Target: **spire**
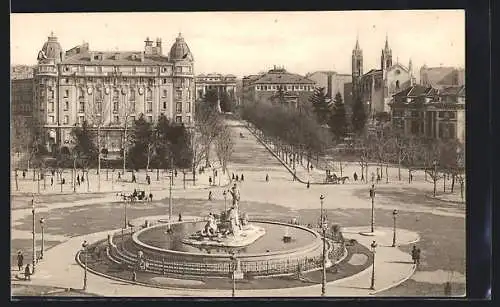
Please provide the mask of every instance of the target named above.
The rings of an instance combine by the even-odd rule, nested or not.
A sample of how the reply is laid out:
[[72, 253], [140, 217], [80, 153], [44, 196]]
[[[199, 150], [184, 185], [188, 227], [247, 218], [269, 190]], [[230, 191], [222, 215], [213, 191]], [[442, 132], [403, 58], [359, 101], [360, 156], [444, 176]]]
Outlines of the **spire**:
[[410, 57], [409, 62], [409, 63], [408, 67], [411, 72], [412, 70], [412, 59]]
[[386, 31], [385, 49], [388, 50], [389, 48], [388, 39], [388, 35]]
[[359, 36], [357, 33], [356, 38], [355, 50], [360, 50], [359, 41]]

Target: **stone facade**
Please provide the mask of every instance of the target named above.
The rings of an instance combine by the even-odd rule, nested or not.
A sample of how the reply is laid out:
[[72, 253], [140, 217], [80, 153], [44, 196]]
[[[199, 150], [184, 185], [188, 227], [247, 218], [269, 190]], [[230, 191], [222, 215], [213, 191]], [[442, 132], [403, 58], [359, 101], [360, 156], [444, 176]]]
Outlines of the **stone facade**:
[[255, 102], [259, 101], [264, 102], [270, 102], [274, 101], [280, 87], [282, 89], [285, 97], [285, 103], [297, 106], [300, 104], [305, 104], [313, 93], [316, 85], [314, 81], [300, 75], [287, 72], [284, 68], [279, 68], [275, 67], [266, 73], [259, 75], [254, 75], [243, 77], [243, 94], [244, 100], [251, 102]]
[[204, 75], [204, 74], [197, 75], [195, 79], [196, 93], [196, 100], [202, 99], [208, 90], [216, 89], [218, 93], [224, 92], [228, 94], [231, 99], [236, 99], [237, 95], [236, 88], [236, 76], [230, 75], [214, 74], [216, 73]]
[[325, 92], [330, 99], [334, 99], [335, 95], [338, 93], [340, 93], [343, 99], [345, 97], [344, 88], [344, 84], [352, 81], [352, 75], [346, 74], [340, 74], [336, 72], [332, 71], [317, 71], [306, 75], [306, 77], [316, 82], [316, 87], [325, 87]]
[[401, 129], [406, 135], [412, 135], [436, 139], [456, 139], [463, 144], [465, 143], [465, 86], [455, 86], [438, 89], [426, 86], [416, 85], [393, 95], [393, 100], [390, 104], [391, 110], [391, 117], [393, 127]]
[[147, 37], [143, 51], [127, 52], [104, 52], [90, 50], [88, 44], [77, 46], [63, 53], [62, 49], [55, 36], [51, 35], [38, 55], [38, 64], [35, 69], [34, 80], [34, 116], [43, 127], [47, 148], [51, 151], [60, 146], [73, 146], [71, 131], [73, 127], [87, 121], [94, 129], [101, 128], [101, 148], [106, 148], [110, 152], [118, 152], [124, 145], [125, 130], [141, 115], [153, 123], [162, 115], [177, 123], [193, 126], [195, 89], [194, 78], [194, 58], [180, 33], [170, 50], [169, 56], [163, 56], [161, 39], [157, 39], [156, 44]]

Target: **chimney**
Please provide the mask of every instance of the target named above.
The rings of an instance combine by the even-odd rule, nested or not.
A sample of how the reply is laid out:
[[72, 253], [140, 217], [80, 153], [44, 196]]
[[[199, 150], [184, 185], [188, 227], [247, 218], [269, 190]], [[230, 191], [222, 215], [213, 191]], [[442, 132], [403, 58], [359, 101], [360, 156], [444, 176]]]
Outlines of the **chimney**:
[[144, 62], [145, 54], [145, 52], [141, 52], [140, 57], [140, 61], [143, 62]]
[[94, 62], [95, 60], [95, 53], [93, 52], [88, 53], [90, 54], [90, 62]]

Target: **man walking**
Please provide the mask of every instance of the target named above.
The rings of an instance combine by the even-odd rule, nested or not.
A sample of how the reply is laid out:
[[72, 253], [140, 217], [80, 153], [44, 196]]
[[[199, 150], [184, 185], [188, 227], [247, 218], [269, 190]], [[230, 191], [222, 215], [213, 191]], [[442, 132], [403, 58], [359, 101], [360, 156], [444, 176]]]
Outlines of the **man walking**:
[[356, 181], [358, 180], [358, 176], [356, 172], [355, 172], [353, 176], [355, 182]]
[[24, 257], [22, 253], [22, 251], [18, 251], [17, 259], [18, 269], [20, 271], [21, 271], [24, 264]]
[[265, 178], [266, 182], [269, 182], [269, 176], [267, 173]]
[[25, 280], [30, 280], [31, 273], [30, 264], [27, 264], [25, 268]]

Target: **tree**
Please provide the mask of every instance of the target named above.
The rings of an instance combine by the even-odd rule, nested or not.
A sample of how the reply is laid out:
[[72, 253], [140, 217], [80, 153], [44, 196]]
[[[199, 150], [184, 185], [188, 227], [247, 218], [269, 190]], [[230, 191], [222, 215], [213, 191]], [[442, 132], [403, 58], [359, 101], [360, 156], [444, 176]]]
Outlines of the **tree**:
[[206, 165], [208, 166], [210, 157], [210, 150], [211, 146], [217, 135], [223, 125], [221, 116], [209, 105], [201, 103], [203, 104], [196, 108], [195, 119], [196, 124], [195, 128], [200, 137], [199, 142], [200, 140], [205, 148], [202, 150], [205, 154]]
[[331, 113], [326, 94], [324, 93], [325, 87], [315, 88], [313, 95], [309, 99], [312, 104], [314, 109], [314, 113], [316, 114], [317, 120], [320, 125], [327, 124]]
[[98, 152], [97, 146], [94, 142], [94, 133], [91, 131], [87, 121], [84, 121], [81, 127], [77, 126], [73, 128], [71, 133], [76, 144], [75, 146], [79, 148], [79, 152], [83, 155], [87, 156], [90, 161], [88, 162], [93, 162], [97, 158]]
[[154, 152], [154, 146], [156, 143], [156, 133], [153, 128], [152, 123], [146, 121], [144, 116], [142, 113], [139, 118], [135, 120], [132, 134], [132, 146], [129, 151], [129, 158], [134, 168], [146, 167], [147, 172], [148, 171], [152, 156]]
[[231, 156], [233, 152], [234, 143], [232, 137], [229, 127], [225, 126], [224, 127], [217, 136], [215, 149], [219, 161], [221, 165], [224, 172], [225, 173], [227, 169], [227, 163]]
[[355, 132], [360, 133], [363, 131], [366, 123], [366, 118], [367, 120], [366, 114], [365, 107], [361, 99], [362, 98], [357, 95], [354, 97], [354, 101], [352, 111], [353, 112], [352, 117], [352, 125]]
[[209, 107], [212, 111], [214, 111], [218, 112], [219, 109], [220, 111], [220, 107], [219, 102], [220, 104], [219, 98], [219, 94], [217, 90], [213, 89], [209, 89], [205, 94], [204, 98], [203, 96], [203, 101], [205, 105]]
[[274, 102], [276, 102], [280, 104], [285, 104], [286, 100], [285, 97], [285, 93], [283, 87], [284, 86], [278, 85], [277, 90], [271, 97], [271, 101]]
[[343, 138], [345, 135], [347, 127], [345, 106], [340, 92], [338, 92], [334, 99], [334, 104], [332, 112], [328, 123], [333, 134], [339, 139]]
[[228, 93], [225, 91], [223, 91], [220, 96], [221, 111], [224, 112], [233, 112], [235, 107], [235, 102], [234, 98], [230, 97]]

